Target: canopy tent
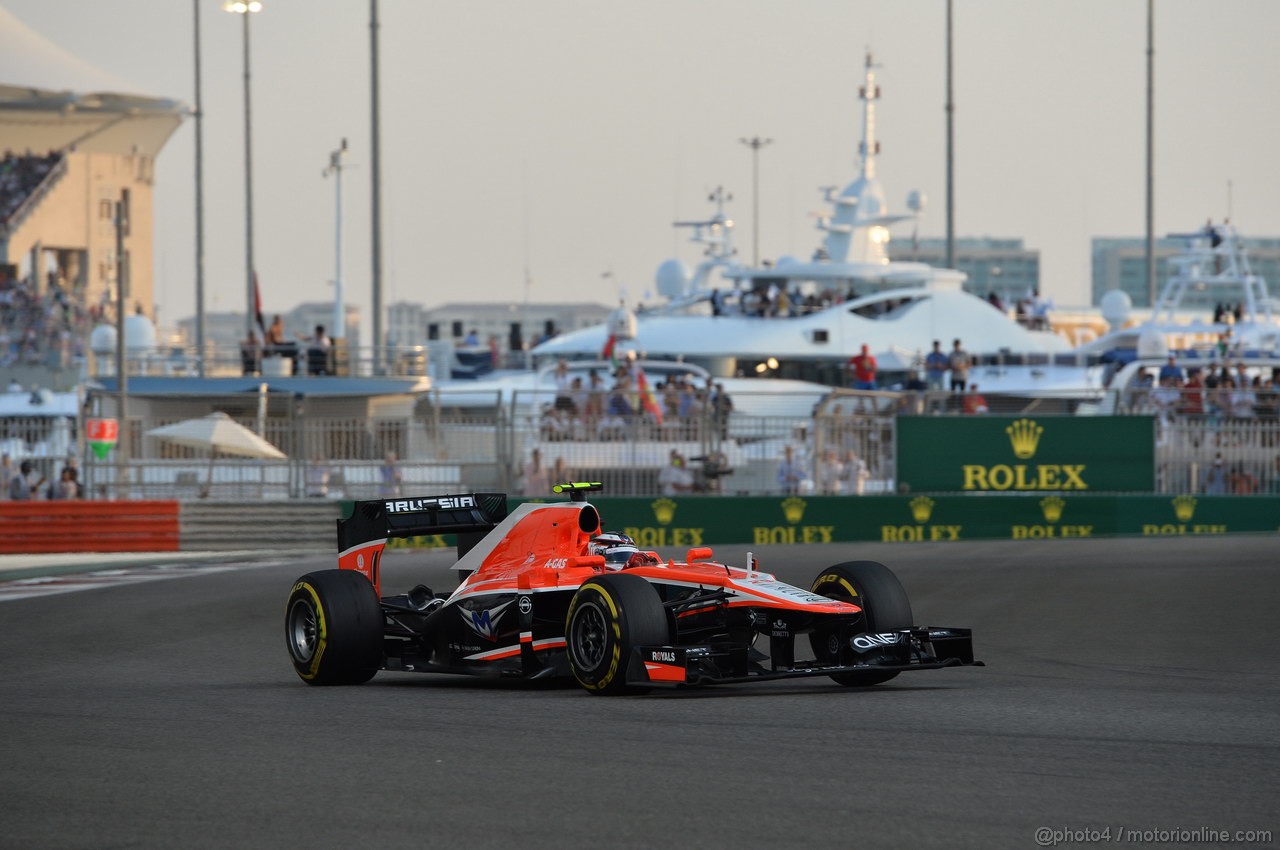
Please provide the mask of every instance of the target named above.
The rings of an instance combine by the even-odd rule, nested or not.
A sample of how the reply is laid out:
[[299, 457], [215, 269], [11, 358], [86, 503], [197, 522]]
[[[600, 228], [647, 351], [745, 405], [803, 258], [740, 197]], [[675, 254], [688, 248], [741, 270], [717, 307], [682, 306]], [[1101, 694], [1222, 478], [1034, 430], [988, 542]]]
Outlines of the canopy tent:
[[191, 109], [180, 101], [134, 93], [136, 87], [95, 67], [50, 42], [0, 6], [0, 139], [7, 150], [43, 153], [53, 149], [155, 157]]

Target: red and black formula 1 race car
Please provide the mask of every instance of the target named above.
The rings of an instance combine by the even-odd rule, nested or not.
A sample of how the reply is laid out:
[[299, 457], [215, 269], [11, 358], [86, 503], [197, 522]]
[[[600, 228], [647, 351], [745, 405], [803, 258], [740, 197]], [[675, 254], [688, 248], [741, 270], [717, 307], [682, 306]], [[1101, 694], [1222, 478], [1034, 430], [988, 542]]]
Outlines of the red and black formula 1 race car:
[[[818, 575], [808, 591], [756, 570], [750, 555], [745, 569], [714, 562], [711, 548], [690, 549], [682, 562], [661, 559], [655, 552], [639, 550], [626, 536], [602, 531], [600, 513], [585, 497], [598, 484], [564, 484], [556, 488], [571, 495], [569, 502], [521, 504], [509, 514], [505, 494], [485, 493], [357, 502], [350, 518], [338, 521], [339, 569], [308, 573], [294, 583], [286, 608], [286, 642], [293, 665], [301, 679], [313, 685], [359, 684], [383, 670], [466, 674], [536, 680], [570, 676], [593, 695], [633, 692], [657, 685], [699, 685], [827, 675], [844, 686], [876, 685], [905, 671], [975, 664], [970, 629], [914, 626], [910, 603], [897, 577], [879, 562], [855, 561], [831, 566]], [[379, 560], [389, 537], [456, 533], [462, 582], [451, 594], [437, 594], [421, 584], [405, 593], [380, 597]]]

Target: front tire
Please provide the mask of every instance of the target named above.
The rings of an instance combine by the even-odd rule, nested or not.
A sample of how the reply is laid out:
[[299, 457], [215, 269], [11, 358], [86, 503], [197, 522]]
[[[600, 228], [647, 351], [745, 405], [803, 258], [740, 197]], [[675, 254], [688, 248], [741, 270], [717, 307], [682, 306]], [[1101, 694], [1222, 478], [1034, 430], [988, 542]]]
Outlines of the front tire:
[[[824, 570], [815, 580], [812, 586], [812, 592], [826, 597], [856, 604], [863, 609], [864, 631], [872, 634], [910, 627], [914, 624], [909, 598], [896, 575], [884, 565], [874, 561], [854, 561], [835, 565]], [[830, 678], [845, 686], [872, 686], [891, 680], [898, 675], [898, 671], [858, 671], [834, 674]], [[818, 660], [832, 660], [828, 634], [813, 633], [811, 637], [811, 645]]]
[[567, 656], [570, 668], [577, 682], [590, 693], [598, 695], [613, 695], [644, 690], [627, 684], [627, 670], [636, 646], [663, 645], [669, 641], [670, 632], [666, 612], [657, 591], [645, 580], [637, 576], [617, 574], [599, 576], [584, 583], [574, 595], [566, 619]]
[[383, 663], [382, 645], [384, 620], [379, 599], [371, 583], [358, 572], [334, 569], [310, 573], [297, 580], [290, 593], [286, 607], [285, 630], [286, 644], [295, 670], [301, 679], [311, 685], [351, 685], [364, 683], [374, 676]]

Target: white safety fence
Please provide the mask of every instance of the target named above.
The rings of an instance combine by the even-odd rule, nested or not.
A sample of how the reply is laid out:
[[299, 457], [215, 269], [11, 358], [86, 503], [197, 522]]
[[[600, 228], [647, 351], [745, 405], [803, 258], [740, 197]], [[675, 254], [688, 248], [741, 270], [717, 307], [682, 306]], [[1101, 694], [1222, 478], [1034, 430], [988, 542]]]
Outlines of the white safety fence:
[[[568, 414], [540, 401], [490, 393], [425, 400], [412, 417], [309, 417], [294, 413], [237, 421], [262, 435], [286, 455], [286, 460], [250, 460], [172, 446], [145, 433], [176, 420], [161, 417], [133, 418], [129, 428], [128, 464], [120, 466], [118, 449], [101, 462], [76, 445], [74, 421], [5, 419], [0, 441], [13, 463], [30, 458], [46, 480], [54, 481], [69, 457], [75, 457], [86, 496], [93, 498], [167, 498], [231, 501], [374, 498], [380, 495], [483, 489], [546, 497], [550, 492], [530, 491], [524, 475], [536, 449], [551, 484], [557, 479], [599, 480], [614, 495], [655, 495], [662, 491], [661, 473], [677, 456], [688, 471], [688, 492], [753, 495], [793, 492], [820, 494], [894, 493], [897, 414], [955, 415], [948, 400], [917, 393], [857, 393], [837, 391], [818, 399], [736, 395], [731, 413], [699, 407], [661, 420], [650, 413], [615, 416]], [[1183, 415], [1176, 412], [1156, 419], [1156, 485], [1159, 492], [1280, 493], [1280, 426], [1274, 418], [1235, 419], [1222, 415]], [[788, 451], [801, 472], [798, 477], [780, 476]], [[1021, 405], [1018, 411], [1043, 416], [1044, 410]]]
[[1156, 453], [1157, 491], [1164, 493], [1200, 493], [1226, 495], [1280, 494], [1280, 423], [1274, 420], [1240, 419], [1175, 416], [1157, 420]]

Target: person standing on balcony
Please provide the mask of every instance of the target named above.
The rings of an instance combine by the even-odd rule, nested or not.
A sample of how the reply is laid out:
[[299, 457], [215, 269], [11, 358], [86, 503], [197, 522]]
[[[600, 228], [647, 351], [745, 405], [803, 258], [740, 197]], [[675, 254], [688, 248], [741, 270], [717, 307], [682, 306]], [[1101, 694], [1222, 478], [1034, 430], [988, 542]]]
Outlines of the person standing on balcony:
[[246, 337], [240, 344], [243, 375], [248, 376], [256, 375], [260, 372], [262, 352], [256, 332], [250, 329]]
[[949, 360], [946, 354], [940, 350], [940, 341], [934, 339], [932, 351], [925, 357], [926, 387], [929, 391], [942, 391], [945, 374], [949, 367]]
[[330, 467], [318, 452], [307, 465], [305, 475], [306, 493], [309, 498], [326, 498], [328, 494], [329, 482], [331, 473]]
[[267, 330], [264, 344], [267, 354], [279, 354], [286, 341], [284, 325], [282, 317], [278, 314], [274, 316], [271, 326]]
[[385, 461], [380, 470], [380, 496], [384, 498], [395, 498], [401, 495], [402, 474], [398, 466], [396, 454], [392, 452], [386, 452]]
[[305, 342], [307, 346], [306, 350], [307, 368], [309, 374], [316, 375], [328, 375], [331, 371], [329, 360], [332, 344], [330, 337], [326, 333], [325, 325], [316, 325], [313, 336], [308, 337], [302, 334], [298, 334], [299, 339]]
[[859, 354], [849, 359], [846, 368], [852, 378], [851, 387], [857, 390], [872, 391], [876, 390], [877, 364], [875, 357], [870, 353], [868, 344], [862, 344]]
[[573, 481], [575, 477], [574, 473], [568, 466], [563, 456], [557, 456], [552, 467], [551, 480], [554, 483], [569, 483]]
[[867, 464], [853, 449], [849, 449], [844, 455], [842, 462], [842, 470], [841, 475], [845, 493], [863, 496], [870, 474]]
[[559, 411], [565, 411], [571, 414], [575, 412], [572, 394], [572, 379], [570, 375], [566, 358], [559, 358], [553, 374], [555, 385], [554, 410]]
[[823, 495], [836, 495], [842, 492], [844, 477], [844, 465], [839, 458], [837, 451], [833, 448], [827, 448], [823, 453], [817, 471], [817, 484], [818, 492]]
[[61, 471], [59, 481], [52, 483], [48, 489], [48, 500], [60, 500], [77, 499], [81, 497], [81, 489], [78, 479], [78, 470], [71, 466], [65, 466]]
[[678, 450], [673, 449], [670, 453], [668, 465], [659, 472], [658, 481], [662, 495], [671, 496], [689, 492], [693, 489], [694, 481], [692, 473], [688, 470], [685, 458]]
[[1223, 456], [1218, 452], [1212, 466], [1206, 474], [1205, 478], [1204, 491], [1205, 495], [1227, 495], [1228, 475]]
[[1187, 381], [1181, 388], [1181, 398], [1179, 412], [1183, 415], [1196, 418], [1202, 417], [1205, 412], [1205, 386], [1200, 369], [1193, 367], [1190, 371]]
[[723, 383], [716, 382], [714, 386], [714, 391], [711, 404], [712, 413], [716, 427], [719, 432], [721, 439], [727, 439], [729, 419], [734, 407], [732, 399], [725, 390]]
[[795, 495], [799, 493], [802, 481], [806, 479], [807, 473], [803, 465], [795, 459], [794, 449], [791, 445], [787, 445], [784, 450], [784, 457], [777, 471], [777, 482], [784, 495]]
[[525, 463], [522, 472], [523, 495], [528, 496], [543, 497], [550, 493], [549, 471], [542, 465], [540, 449], [536, 448], [532, 449], [529, 461]]
[[964, 393], [968, 385], [969, 373], [972, 361], [970, 356], [962, 347], [960, 338], [953, 341], [953, 350], [950, 355], [949, 364], [951, 373], [950, 388], [952, 392]]
[[33, 499], [40, 486], [44, 484], [45, 479], [41, 477], [34, 481], [33, 466], [29, 460], [23, 460], [20, 465], [19, 472], [12, 477], [8, 485], [8, 495], [11, 500], [18, 501], [23, 501]]

